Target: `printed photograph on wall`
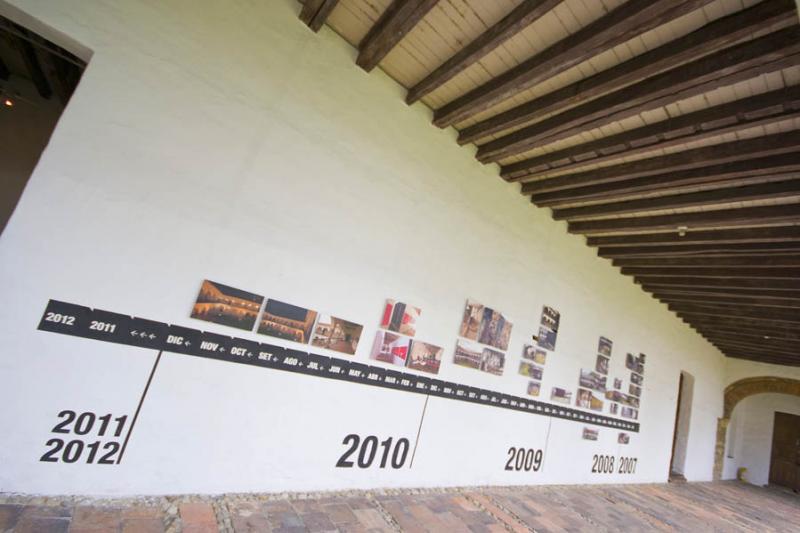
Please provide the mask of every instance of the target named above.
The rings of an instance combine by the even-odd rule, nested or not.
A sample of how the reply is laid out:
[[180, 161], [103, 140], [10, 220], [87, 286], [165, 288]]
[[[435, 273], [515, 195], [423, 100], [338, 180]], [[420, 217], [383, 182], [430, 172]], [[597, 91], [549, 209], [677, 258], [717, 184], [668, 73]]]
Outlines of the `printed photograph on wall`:
[[559, 329], [560, 317], [560, 313], [554, 309], [548, 306], [544, 306], [541, 319], [541, 324], [547, 327], [557, 333]]
[[576, 406], [582, 408], [591, 408], [592, 391], [585, 389], [581, 389], [579, 388], [577, 392], [576, 402]]
[[539, 329], [537, 344], [541, 347], [547, 350], [555, 350], [555, 345], [556, 343], [557, 333], [543, 326], [542, 325]]
[[454, 354], [454, 363], [458, 365], [476, 369], [480, 368], [483, 350], [484, 348], [476, 343], [471, 342], [459, 339], [456, 344], [456, 348]]
[[540, 365], [544, 365], [546, 361], [547, 353], [546, 351], [535, 346], [526, 344], [523, 348], [523, 358], [534, 362]]
[[633, 384], [640, 385], [643, 383], [643, 376], [640, 375], [632, 372], [631, 375], [631, 381]]
[[463, 337], [470, 340], [477, 341], [478, 337], [478, 333], [484, 312], [484, 305], [472, 300], [467, 300], [464, 311], [459, 331], [459, 336]]
[[388, 299], [385, 306], [383, 315], [380, 326], [382, 328], [405, 335], [414, 337], [416, 331], [416, 323], [421, 313], [420, 308], [403, 303]]
[[608, 374], [609, 366], [609, 358], [598, 355], [596, 359], [596, 366], [595, 371], [601, 374]]
[[405, 366], [407, 361], [410, 344], [410, 339], [397, 334], [379, 330], [376, 334], [371, 353], [370, 358], [376, 360], [401, 366]]
[[592, 428], [584, 427], [582, 433], [582, 438], [585, 440], [598, 441], [599, 430]]
[[610, 406], [610, 414], [617, 415], [619, 411], [619, 404], [615, 403], [611, 403]]
[[611, 357], [612, 345], [613, 345], [612, 341], [606, 338], [601, 336], [599, 339], [598, 348], [598, 353], [606, 357]]
[[590, 399], [590, 409], [594, 410], [595, 411], [602, 411], [603, 409], [604, 403], [601, 399], [597, 397], [592, 394], [591, 398]]
[[411, 349], [408, 360], [407, 367], [413, 370], [417, 370], [434, 374], [438, 374], [441, 362], [443, 350], [442, 348], [431, 344], [414, 340], [411, 345]]
[[533, 381], [529, 381], [528, 383], [527, 390], [527, 394], [531, 396], [539, 396], [540, 392], [540, 383]]
[[623, 406], [621, 410], [621, 415], [622, 417], [631, 419], [636, 420], [638, 419], [638, 410], [630, 407], [625, 407]]
[[252, 330], [255, 325], [260, 308], [265, 297], [204, 279], [191, 313], [191, 318], [207, 321], [246, 330]]
[[590, 389], [602, 393], [606, 393], [606, 377], [591, 370], [581, 369], [579, 384], [582, 387]]
[[485, 372], [496, 375], [502, 375], [504, 370], [505, 357], [504, 353], [487, 348], [484, 348], [479, 369]]
[[625, 365], [627, 369], [631, 370], [636, 371], [638, 367], [638, 361], [636, 357], [632, 354], [627, 352], [626, 356]]
[[311, 344], [317, 347], [328, 349], [342, 353], [351, 355], [355, 354], [360, 337], [364, 326], [338, 318], [327, 315], [320, 315], [319, 319], [313, 333]]
[[642, 388], [638, 386], [630, 383], [629, 388], [629, 394], [634, 395], [632, 396], [640, 397]]
[[484, 307], [478, 333], [478, 342], [488, 345], [503, 351], [507, 350], [511, 332], [512, 324], [505, 319], [502, 314], [490, 308]]
[[560, 403], [567, 404], [571, 403], [572, 397], [572, 392], [562, 388], [557, 387], [553, 387], [551, 391], [551, 400]]
[[293, 341], [305, 344], [309, 342], [312, 329], [318, 312], [275, 300], [269, 299], [266, 304], [258, 329], [258, 333]]
[[532, 378], [532, 379], [541, 380], [543, 375], [543, 368], [539, 367], [527, 362], [521, 361], [519, 368], [519, 374]]
[[621, 444], [625, 445], [629, 444], [630, 440], [630, 438], [629, 434], [622, 432], [621, 431], [618, 435], [618, 443]]
[[620, 390], [622, 386], [622, 379], [618, 378], [614, 378], [614, 386], [613, 388], [617, 390]]

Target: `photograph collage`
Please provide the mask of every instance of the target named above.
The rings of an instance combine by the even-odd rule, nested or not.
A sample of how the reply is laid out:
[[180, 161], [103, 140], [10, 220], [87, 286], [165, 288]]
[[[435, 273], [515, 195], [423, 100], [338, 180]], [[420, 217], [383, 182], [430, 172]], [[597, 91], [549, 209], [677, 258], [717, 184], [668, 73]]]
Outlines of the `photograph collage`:
[[[548, 350], [553, 350], [560, 321], [560, 313], [549, 306], [544, 306], [541, 315], [538, 335], [533, 335], [536, 344], [524, 344], [522, 354], [522, 359], [517, 373], [530, 379], [526, 389], [528, 395], [539, 396], [541, 388], [541, 381], [543, 377], [544, 366], [548, 357]], [[563, 404], [563, 400], [556, 400]]]
[[459, 330], [459, 336], [454, 353], [454, 363], [458, 365], [476, 369], [495, 375], [502, 375], [504, 370], [506, 354], [513, 324], [504, 317], [502, 313], [470, 299], [466, 302]]
[[[603, 397], [608, 398], [607, 388], [607, 384], [610, 361], [612, 352], [613, 342], [608, 338], [601, 336], [599, 338], [594, 370], [580, 369], [579, 386], [576, 401], [576, 407], [587, 408], [596, 411], [603, 411], [604, 403]], [[611, 408], [613, 413], [614, 406], [612, 403]]]
[[438, 374], [441, 364], [443, 351], [441, 347], [414, 339], [418, 319], [421, 315], [421, 308], [391, 299], [387, 299], [385, 304], [383, 313], [370, 354], [371, 359], [420, 371], [433, 374]]
[[303, 344], [307, 344], [351, 355], [355, 354], [364, 326], [334, 316], [322, 315], [315, 311], [268, 298], [259, 322], [258, 315], [265, 297], [204, 279], [189, 317], [201, 320], [251, 331], [258, 324], [257, 333]]

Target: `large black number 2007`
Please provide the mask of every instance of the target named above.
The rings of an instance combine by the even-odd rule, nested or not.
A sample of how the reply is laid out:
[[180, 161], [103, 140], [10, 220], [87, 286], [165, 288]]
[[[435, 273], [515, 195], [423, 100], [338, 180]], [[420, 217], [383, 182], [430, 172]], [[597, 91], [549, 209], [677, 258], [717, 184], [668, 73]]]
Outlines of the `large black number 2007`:
[[349, 458], [358, 450], [356, 463], [359, 468], [369, 468], [375, 460], [379, 447], [383, 449], [380, 462], [378, 468], [386, 468], [391, 450], [391, 467], [395, 469], [401, 468], [406, 460], [410, 446], [409, 440], [405, 438], [398, 439], [393, 448], [393, 438], [390, 437], [379, 443], [378, 437], [371, 435], [362, 440], [358, 434], [348, 434], [341, 443], [349, 447], [335, 465], [340, 468], [353, 468], [354, 462]]

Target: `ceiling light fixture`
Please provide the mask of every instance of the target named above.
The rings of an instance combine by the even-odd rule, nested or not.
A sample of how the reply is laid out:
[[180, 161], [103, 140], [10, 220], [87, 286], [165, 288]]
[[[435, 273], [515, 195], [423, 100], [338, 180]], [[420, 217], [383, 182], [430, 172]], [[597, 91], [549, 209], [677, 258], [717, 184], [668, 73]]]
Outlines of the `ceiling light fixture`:
[[688, 226], [678, 226], [677, 230], [680, 237], [684, 237], [686, 234], [688, 230]]
[[5, 106], [9, 107], [13, 107], [14, 106], [14, 102], [9, 98], [5, 98], [3, 102]]

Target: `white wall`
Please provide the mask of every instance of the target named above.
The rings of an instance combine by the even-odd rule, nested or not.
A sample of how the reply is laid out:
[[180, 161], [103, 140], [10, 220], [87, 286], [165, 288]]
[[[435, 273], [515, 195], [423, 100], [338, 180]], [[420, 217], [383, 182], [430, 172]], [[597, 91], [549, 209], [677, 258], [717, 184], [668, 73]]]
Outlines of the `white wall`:
[[729, 426], [723, 471], [723, 479], [735, 479], [739, 467], [748, 468], [744, 476], [747, 481], [756, 485], [766, 485], [769, 480], [769, 473], [775, 412], [779, 412], [800, 415], [800, 397], [782, 394], [757, 394], [741, 401], [734, 409]]
[[[667, 478], [680, 369], [696, 377], [684, 473], [689, 480], [711, 480], [716, 422], [721, 414], [725, 364], [721, 354], [578, 238], [502, 180], [455, 143], [455, 131], [432, 128], [430, 109], [403, 104], [404, 90], [380, 72], [366, 74], [354, 65], [354, 50], [326, 28], [315, 36], [296, 19], [300, 5], [292, 0], [208, 2], [140, 1], [53, 2], [45, 0], [12, 0], [13, 5], [92, 50], [93, 57], [0, 243], [0, 289], [7, 304], [0, 309], [0, 404], [0, 426], [15, 429], [0, 436], [0, 491], [107, 494], [335, 489], [353, 487], [557, 483], [660, 482]], [[165, 353], [121, 465], [50, 464], [39, 461], [60, 409], [132, 414], [153, 364], [155, 353], [35, 331], [48, 298], [269, 342], [267, 338], [189, 319], [189, 310], [204, 277], [365, 324], [355, 360], [366, 361], [385, 298], [398, 298], [423, 308], [416, 337], [446, 348], [440, 378], [509, 393], [524, 395], [525, 380], [515, 373], [523, 344], [535, 330], [543, 303], [563, 313], [557, 349], [547, 362], [542, 389], [545, 399], [554, 385], [575, 391], [580, 368], [593, 368], [598, 335], [614, 340], [610, 377], [626, 377], [624, 353], [648, 354], [640, 420], [642, 429], [625, 448], [616, 443], [617, 432], [601, 428], [599, 442], [580, 440], [581, 424], [431, 399], [415, 466], [406, 472], [344, 470], [332, 468], [347, 433], [415, 436], [423, 403], [421, 397]], [[464, 301], [468, 296], [498, 308], [514, 323], [506, 371], [500, 378], [453, 365], [451, 360]], [[549, 445], [545, 469], [535, 476], [503, 471], [508, 446], [544, 447]], [[591, 475], [594, 454], [639, 457], [636, 475]]]
[[779, 377], [793, 379], [800, 379], [800, 367], [770, 364], [739, 359], [727, 358], [725, 365], [725, 386], [746, 378], [755, 377]]

